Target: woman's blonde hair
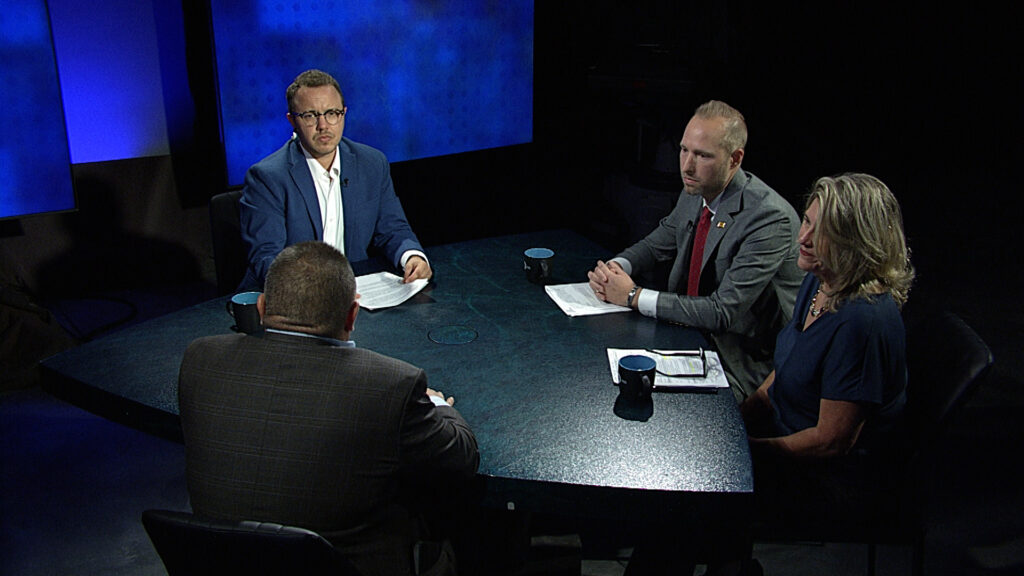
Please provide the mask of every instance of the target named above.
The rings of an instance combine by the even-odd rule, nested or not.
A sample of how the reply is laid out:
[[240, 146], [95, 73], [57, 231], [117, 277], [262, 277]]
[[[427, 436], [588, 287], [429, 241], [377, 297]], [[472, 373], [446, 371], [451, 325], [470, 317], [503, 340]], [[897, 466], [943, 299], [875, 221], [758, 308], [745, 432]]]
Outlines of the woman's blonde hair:
[[847, 300], [888, 292], [900, 307], [905, 303], [915, 275], [905, 237], [901, 209], [895, 197], [886, 185], [878, 179], [866, 174], [852, 173], [818, 179], [807, 199], [806, 206], [818, 199], [819, 213], [813, 241], [822, 265], [833, 273], [829, 308], [833, 310]]

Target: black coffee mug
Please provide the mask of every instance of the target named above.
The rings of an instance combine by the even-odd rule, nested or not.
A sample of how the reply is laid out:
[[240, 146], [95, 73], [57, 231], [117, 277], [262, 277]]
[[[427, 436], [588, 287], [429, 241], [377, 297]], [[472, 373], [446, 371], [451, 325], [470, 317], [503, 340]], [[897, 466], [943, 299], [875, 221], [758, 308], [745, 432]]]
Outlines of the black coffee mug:
[[650, 398], [654, 385], [656, 369], [656, 361], [650, 357], [639, 355], [630, 355], [619, 358], [618, 367], [620, 394], [630, 399], [638, 399]]
[[235, 320], [235, 325], [231, 327], [233, 330], [249, 334], [260, 332], [264, 329], [261, 323], [261, 319], [256, 305], [260, 292], [245, 292], [233, 295], [226, 303], [227, 311]]
[[542, 284], [550, 279], [552, 270], [552, 261], [555, 253], [551, 250], [546, 248], [532, 248], [524, 251], [524, 269], [528, 280], [533, 283]]

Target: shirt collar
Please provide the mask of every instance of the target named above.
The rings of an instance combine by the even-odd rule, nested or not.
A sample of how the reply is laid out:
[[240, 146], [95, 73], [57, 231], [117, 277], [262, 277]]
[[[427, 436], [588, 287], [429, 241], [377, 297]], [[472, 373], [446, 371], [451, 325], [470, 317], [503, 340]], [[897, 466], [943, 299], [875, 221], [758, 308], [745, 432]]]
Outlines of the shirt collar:
[[278, 329], [266, 328], [265, 331], [274, 333], [308, 338], [312, 338], [320, 340], [330, 344], [336, 347], [344, 347], [355, 348], [355, 342], [351, 340], [343, 340], [305, 333], [293, 331], [282, 330]]
[[[304, 147], [300, 141], [298, 144], [311, 170], [320, 170], [320, 172], [314, 172], [314, 174], [318, 174], [322, 173], [323, 169], [318, 160], [313, 157]], [[341, 169], [340, 145], [336, 150], [329, 172], [336, 179], [339, 174]], [[293, 138], [297, 140], [297, 136], [293, 132]]]
[[703, 206], [707, 208], [711, 213], [713, 218], [716, 215], [719, 208], [726, 199], [732, 197], [740, 191], [741, 187], [733, 185], [741, 171], [738, 170], [722, 192], [715, 197], [710, 204], [705, 200], [703, 200]]

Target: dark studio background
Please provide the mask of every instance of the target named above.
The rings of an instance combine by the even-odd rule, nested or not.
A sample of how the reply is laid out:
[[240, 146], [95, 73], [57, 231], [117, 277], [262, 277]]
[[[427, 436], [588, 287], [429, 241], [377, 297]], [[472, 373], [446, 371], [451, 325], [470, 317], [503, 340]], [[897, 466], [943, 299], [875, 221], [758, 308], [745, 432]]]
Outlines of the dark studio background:
[[[604, 241], [612, 251], [642, 232], [671, 205], [679, 189], [674, 143], [696, 105], [712, 97], [728, 101], [746, 114], [751, 134], [743, 167], [765, 179], [799, 208], [802, 195], [818, 175], [863, 170], [883, 178], [902, 201], [910, 240], [922, 265], [949, 245], [976, 244], [975, 273], [1016, 272], [1007, 253], [1012, 227], [983, 209], [976, 220], [963, 217], [972, 205], [1006, 206], [1011, 200], [1011, 167], [1022, 150], [1018, 136], [1021, 69], [1012, 56], [1012, 17], [997, 10], [968, 7], [938, 10], [853, 3], [811, 8], [729, 2], [708, 6], [693, 2], [537, 2], [535, 22], [534, 143], [394, 164], [394, 180], [413, 227], [427, 246], [475, 237], [557, 226], [574, 228]], [[14, 266], [33, 293], [63, 297], [138, 284], [164, 284], [206, 279], [213, 265], [204, 205], [210, 196], [227, 188], [219, 137], [207, 8], [185, 2], [180, 15], [156, 2], [157, 22], [181, 22], [182, 30], [157, 29], [170, 154], [72, 165], [80, 210], [74, 213], [0, 222], [0, 243], [6, 267]], [[111, 116], [110, 129], [132, 130], [132, 124]], [[516, 101], [492, 113], [517, 115]]]
[[[969, 455], [982, 471], [1003, 471], [1000, 449], [1019, 454], [1024, 441], [1017, 416], [1024, 403], [1020, 373], [1024, 312], [1017, 298], [1023, 287], [1018, 243], [1016, 169], [1021, 153], [1019, 19], [1009, 11], [978, 2], [940, 7], [927, 3], [777, 3], [597, 0], [536, 1], [535, 8], [533, 143], [392, 164], [393, 179], [411, 224], [426, 247], [480, 237], [556, 227], [573, 228], [603, 244], [609, 256], [649, 230], [671, 207], [680, 190], [675, 144], [696, 105], [713, 98], [727, 101], [746, 115], [750, 134], [743, 168], [758, 175], [801, 209], [801, 198], [817, 176], [860, 170], [881, 177], [900, 199], [919, 277], [911, 299], [955, 311], [972, 325], [996, 352], [995, 370], [964, 416], [982, 430], [961, 436], [950, 457]], [[182, 2], [180, 7], [154, 1], [163, 89], [169, 153], [72, 165], [78, 211], [0, 221], [0, 281], [49, 310], [60, 327], [46, 354], [120, 326], [214, 297], [214, 270], [207, 201], [227, 188], [219, 132], [206, 2]], [[1019, 494], [1019, 476], [981, 474], [983, 487], [950, 477], [948, 491], [965, 493], [964, 509], [983, 510], [996, 489]], [[5, 390], [36, 385], [34, 345], [0, 381]], [[1021, 526], [1012, 506], [983, 520], [1003, 531], [978, 544], [998, 544], [1009, 528], [1020, 543]], [[517, 114], [517, 103], [509, 100], [495, 115]], [[110, 129], [132, 130], [132, 124], [111, 119]], [[9, 121], [7, 131], [32, 128]], [[140, 292], [150, 305], [138, 306]]]

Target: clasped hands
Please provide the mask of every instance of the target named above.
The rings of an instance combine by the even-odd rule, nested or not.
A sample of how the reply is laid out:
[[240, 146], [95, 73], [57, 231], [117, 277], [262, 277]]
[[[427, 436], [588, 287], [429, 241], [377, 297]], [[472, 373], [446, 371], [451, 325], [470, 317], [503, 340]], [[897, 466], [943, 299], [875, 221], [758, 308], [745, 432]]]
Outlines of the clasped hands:
[[588, 272], [589, 284], [598, 299], [602, 301], [623, 306], [627, 306], [628, 295], [634, 286], [634, 282], [618, 263], [598, 261], [597, 265], [593, 271]]

